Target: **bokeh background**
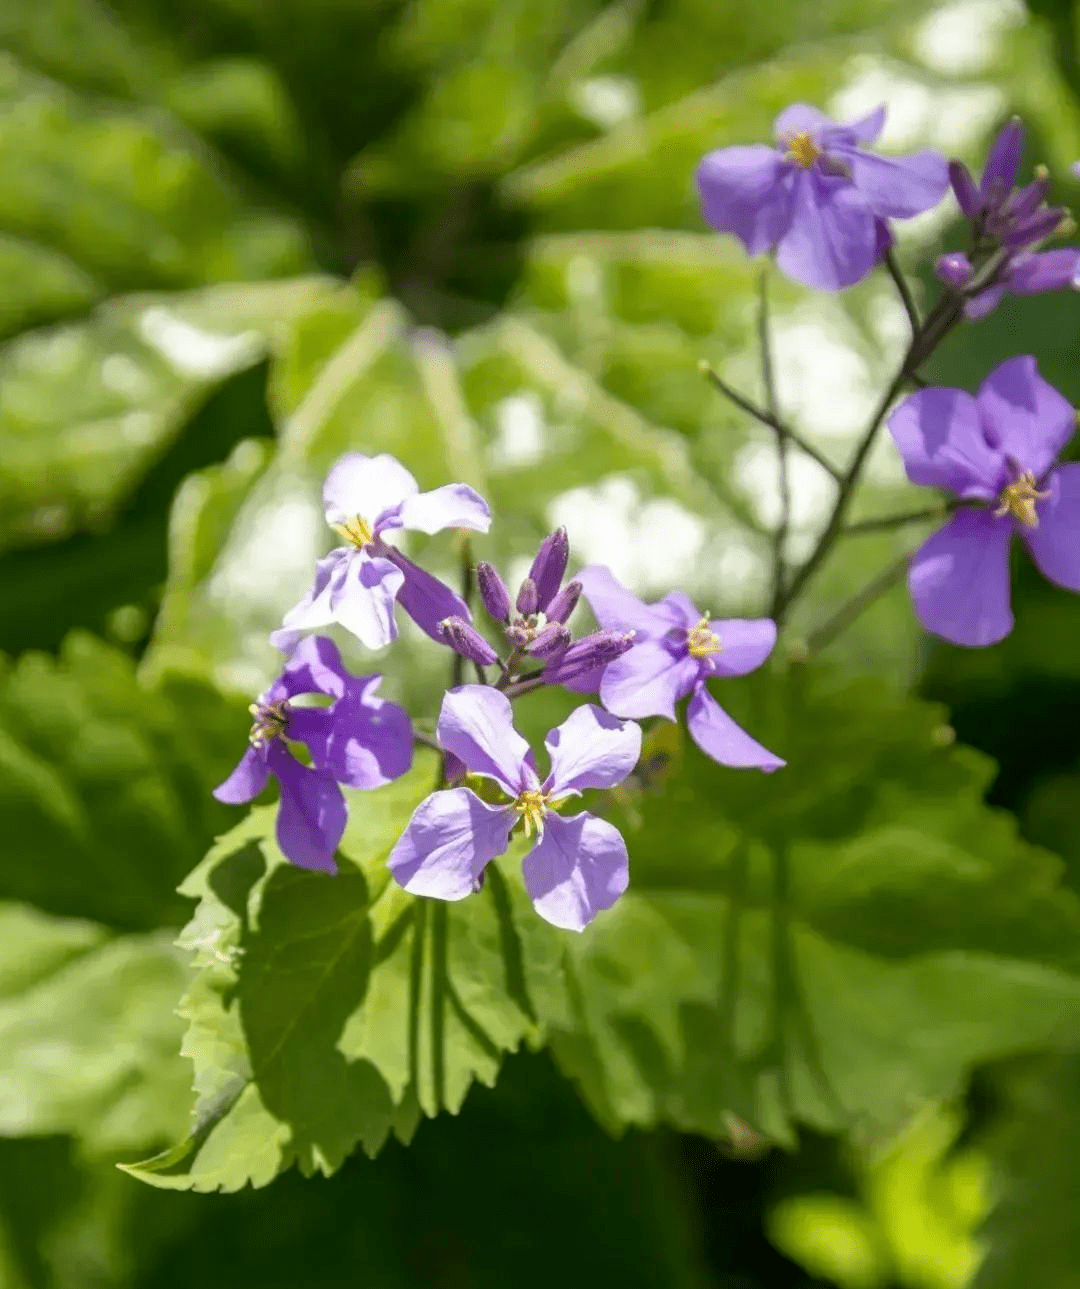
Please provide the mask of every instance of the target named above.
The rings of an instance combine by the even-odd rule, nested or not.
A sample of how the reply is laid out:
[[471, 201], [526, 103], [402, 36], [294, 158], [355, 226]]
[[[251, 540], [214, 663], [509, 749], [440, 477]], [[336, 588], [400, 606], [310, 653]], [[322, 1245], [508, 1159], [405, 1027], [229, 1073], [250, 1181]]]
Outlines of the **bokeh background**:
[[[326, 539], [317, 499], [321, 473], [343, 450], [393, 451], [429, 486], [459, 478], [482, 489], [499, 518], [482, 554], [516, 572], [551, 525], [566, 523], [578, 561], [603, 560], [643, 594], [681, 584], [717, 615], [761, 611], [778, 500], [771, 440], [701, 380], [699, 358], [756, 395], [755, 265], [701, 224], [691, 174], [707, 149], [767, 138], [777, 110], [802, 99], [845, 117], [888, 103], [885, 149], [939, 148], [979, 166], [993, 132], [1012, 111], [1028, 126], [1027, 168], [1045, 162], [1060, 202], [1080, 200], [1067, 166], [1080, 156], [1080, 57], [1072, 0], [768, 0], [95, 0], [0, 0], [0, 699], [0, 1284], [5, 1289], [165, 1289], [172, 1285], [432, 1286], [587, 1285], [875, 1289], [1074, 1289], [1080, 1282], [1080, 1060], [1026, 1052], [979, 1064], [882, 1146], [807, 1126], [776, 1148], [735, 1115], [710, 1139], [664, 1126], [609, 1135], [545, 1053], [510, 1056], [495, 1089], [474, 1086], [459, 1114], [420, 1124], [412, 1145], [351, 1157], [331, 1180], [287, 1172], [266, 1189], [211, 1196], [154, 1190], [115, 1168], [183, 1137], [192, 1096], [178, 1007], [188, 960], [171, 947], [192, 906], [174, 888], [235, 816], [208, 797], [243, 745], [245, 706], [275, 669], [265, 636], [304, 589]], [[982, 750], [987, 797], [1080, 883], [1080, 601], [1047, 586], [1017, 556], [1017, 631], [997, 648], [960, 652], [925, 639], [898, 587], [829, 650], [838, 671], [946, 704], [936, 731]], [[906, 320], [884, 273], [838, 297], [809, 296], [777, 278], [772, 290], [780, 396], [803, 432], [839, 463], [904, 345]], [[986, 321], [957, 331], [933, 362], [935, 379], [971, 387], [1008, 355], [1033, 351], [1046, 378], [1080, 402], [1080, 298], [1011, 300]], [[852, 538], [828, 565], [792, 625], [794, 639], [919, 536], [911, 531]], [[387, 693], [432, 713], [446, 658], [411, 632], [388, 659]], [[932, 257], [961, 238], [952, 201], [900, 227], [898, 258], [928, 295]], [[830, 504], [830, 482], [812, 461], [794, 461], [793, 559], [805, 553]], [[862, 517], [908, 508], [914, 497], [884, 436], [858, 505]], [[412, 550], [452, 579], [458, 552], [439, 538]]]

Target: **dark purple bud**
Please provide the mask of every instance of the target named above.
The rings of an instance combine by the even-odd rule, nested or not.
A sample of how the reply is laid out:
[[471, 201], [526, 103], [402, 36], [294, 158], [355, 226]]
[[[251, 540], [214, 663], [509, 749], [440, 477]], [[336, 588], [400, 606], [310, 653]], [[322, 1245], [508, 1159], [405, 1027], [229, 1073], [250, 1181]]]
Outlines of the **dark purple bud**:
[[550, 622], [565, 623], [576, 607], [582, 591], [582, 584], [578, 581], [572, 581], [554, 596], [545, 609], [545, 617]]
[[541, 610], [546, 610], [548, 604], [558, 591], [567, 567], [569, 556], [569, 545], [565, 527], [560, 527], [542, 542], [530, 570], [530, 577], [537, 586], [537, 607]]
[[1058, 208], [1046, 208], [1018, 221], [1011, 226], [1002, 238], [1003, 244], [1015, 248], [1033, 245], [1045, 239], [1055, 232], [1065, 217], [1065, 212]]
[[526, 649], [530, 655], [539, 659], [553, 661], [565, 653], [571, 641], [571, 634], [568, 628], [561, 623], [555, 622], [542, 629]]
[[974, 219], [982, 212], [984, 205], [981, 195], [967, 167], [961, 161], [951, 161], [949, 165], [950, 182], [961, 210], [967, 218]]
[[557, 684], [565, 683], [607, 665], [626, 652], [634, 645], [635, 632], [604, 631], [590, 635], [571, 645], [561, 657], [548, 665], [543, 674], [545, 682]]
[[488, 642], [468, 623], [460, 617], [448, 617], [438, 624], [440, 635], [457, 653], [482, 666], [493, 665], [497, 660], [497, 654]]
[[528, 645], [533, 638], [533, 633], [517, 621], [507, 626], [505, 633], [507, 638], [515, 648], [521, 649]]
[[486, 609], [490, 616], [498, 621], [504, 622], [509, 618], [511, 605], [509, 593], [499, 574], [491, 564], [485, 561], [478, 564], [476, 568], [476, 576], [479, 593]]
[[954, 252], [940, 256], [934, 266], [934, 272], [938, 279], [945, 284], [959, 287], [965, 285], [972, 275], [972, 266], [967, 256], [959, 252]]
[[529, 616], [536, 613], [538, 608], [538, 596], [536, 583], [531, 576], [525, 578], [519, 590], [516, 601], [517, 609], [522, 615]]
[[1018, 117], [1014, 116], [1001, 130], [990, 151], [983, 174], [980, 189], [983, 200], [997, 206], [1012, 189], [1018, 174], [1024, 146], [1024, 129]]

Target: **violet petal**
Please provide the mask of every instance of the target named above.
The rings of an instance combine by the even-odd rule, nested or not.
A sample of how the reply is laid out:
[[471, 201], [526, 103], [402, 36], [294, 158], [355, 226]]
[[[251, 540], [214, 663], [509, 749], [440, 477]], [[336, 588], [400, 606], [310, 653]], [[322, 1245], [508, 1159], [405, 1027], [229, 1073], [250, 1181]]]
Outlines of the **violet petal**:
[[640, 755], [642, 737], [640, 727], [632, 722], [623, 722], [592, 704], [585, 704], [575, 709], [561, 725], [550, 731], [545, 741], [551, 764], [551, 772], [544, 786], [555, 798], [589, 789], [609, 789], [620, 783], [631, 773]]
[[237, 805], [246, 803], [256, 797], [265, 787], [271, 774], [265, 752], [249, 746], [227, 779], [213, 790], [213, 797], [226, 804]]
[[1080, 463], [1068, 463], [1057, 468], [1046, 485], [1051, 496], [1035, 505], [1040, 524], [1034, 528], [1024, 528], [1021, 533], [1037, 566], [1048, 579], [1057, 585], [1080, 593]]
[[372, 458], [360, 453], [349, 453], [338, 460], [331, 468], [324, 483], [323, 496], [326, 521], [331, 525], [345, 524], [359, 516], [373, 526], [383, 513], [400, 505], [405, 498], [417, 492], [418, 486], [412, 474], [393, 457], [385, 453]]
[[297, 866], [334, 873], [338, 870], [333, 855], [344, 832], [347, 812], [341, 789], [331, 776], [302, 765], [279, 744], [272, 744], [270, 750], [271, 769], [280, 781], [281, 793], [276, 825], [276, 835], [281, 852]]
[[516, 816], [511, 806], [489, 806], [466, 787], [434, 792], [416, 808], [405, 830], [388, 857], [388, 865], [396, 881], [412, 894], [447, 900], [460, 900], [473, 893], [480, 876], [488, 862], [506, 850]]
[[991, 447], [985, 436], [979, 402], [965, 391], [941, 387], [933, 387], [910, 394], [890, 415], [886, 425], [902, 456], [908, 480], [916, 484], [944, 488], [963, 498], [989, 500], [996, 497], [1003, 482], [1004, 462], [1001, 452]]
[[790, 225], [793, 209], [792, 186], [793, 166], [781, 153], [765, 145], [731, 147], [713, 151], [703, 158], [697, 169], [697, 184], [704, 218], [716, 231], [734, 234], [741, 240], [749, 254], [755, 255], [774, 248]]
[[695, 688], [687, 709], [687, 726], [692, 739], [705, 754], [720, 764], [735, 768], [755, 768], [771, 772], [785, 765], [784, 761], [758, 743], [725, 712], [701, 683]]
[[512, 797], [516, 797], [522, 789], [526, 779], [535, 775], [525, 767], [529, 748], [527, 742], [514, 728], [511, 702], [503, 693], [490, 686], [465, 685], [451, 690], [444, 696], [437, 727], [439, 745], [463, 761], [472, 773], [493, 779]]
[[1009, 550], [1015, 522], [1009, 517], [996, 518], [988, 509], [961, 509], [923, 544], [913, 558], [907, 579], [917, 616], [927, 630], [959, 645], [978, 647], [994, 644], [1008, 635], [1014, 624], [1010, 606]]
[[877, 261], [877, 243], [875, 214], [868, 200], [848, 182], [824, 178], [811, 169], [798, 174], [795, 186], [795, 206], [790, 226], [778, 244], [777, 263], [788, 276], [806, 286], [823, 290], [837, 290], [854, 284], [866, 276]]
[[546, 818], [543, 834], [523, 860], [523, 874], [526, 887], [538, 914], [552, 925], [568, 930], [581, 931], [600, 911], [611, 907], [627, 888], [629, 877], [627, 848], [621, 834], [613, 825], [588, 813], [584, 812], [566, 819], [550, 812]]
[[449, 528], [468, 529], [485, 533], [490, 529], [491, 517], [487, 503], [475, 490], [463, 483], [446, 485], [431, 491], [411, 495], [405, 498], [397, 512], [398, 526], [430, 535]]
[[1039, 375], [1035, 357], [1022, 354], [1003, 363], [982, 383], [977, 396], [980, 413], [997, 434], [1004, 454], [1015, 459], [1022, 469], [1032, 471], [1037, 478], [1047, 471], [1076, 429], [1076, 413], [1069, 401]]
[[692, 689], [702, 670], [701, 662], [687, 655], [677, 659], [661, 641], [645, 641], [611, 663], [605, 671], [600, 689], [601, 700], [611, 713], [622, 717], [637, 718], [662, 716], [669, 720], [675, 720], [675, 703]]
[[722, 646], [722, 652], [713, 656], [714, 674], [721, 676], [736, 676], [748, 674], [761, 666], [770, 655], [776, 643], [777, 631], [775, 622], [770, 619], [735, 619], [710, 621], [709, 628], [718, 638]]

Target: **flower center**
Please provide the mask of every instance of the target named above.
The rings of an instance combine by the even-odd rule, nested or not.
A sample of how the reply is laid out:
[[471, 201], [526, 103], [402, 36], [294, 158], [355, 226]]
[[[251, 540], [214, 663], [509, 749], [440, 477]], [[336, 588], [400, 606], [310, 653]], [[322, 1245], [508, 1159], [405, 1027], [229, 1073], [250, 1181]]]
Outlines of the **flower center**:
[[786, 136], [785, 140], [788, 150], [787, 156], [803, 168], [810, 168], [822, 154], [813, 142], [810, 133], [806, 130]]
[[709, 621], [708, 617], [703, 617], [699, 623], [688, 632], [688, 646], [690, 656], [696, 658], [705, 658], [723, 651], [723, 647], [719, 638], [709, 627]]
[[542, 826], [542, 821], [548, 805], [541, 790], [530, 790], [521, 792], [514, 803], [514, 809], [522, 817], [526, 837], [530, 837], [534, 828], [539, 832]]
[[361, 548], [370, 544], [374, 541], [373, 527], [368, 520], [360, 516], [356, 516], [343, 525], [332, 525], [336, 530], [356, 547]]
[[1039, 491], [1036, 486], [1036, 478], [1031, 470], [1023, 472], [1015, 482], [1005, 487], [1000, 494], [998, 508], [993, 512], [995, 517], [1002, 517], [1010, 513], [1024, 525], [1033, 528], [1038, 526], [1038, 518], [1035, 507], [1035, 502], [1051, 496], [1048, 491]]
[[271, 742], [285, 733], [288, 725], [289, 705], [287, 699], [271, 703], [260, 701], [250, 705], [248, 709], [255, 719], [249, 734], [249, 743], [254, 747], [259, 748]]

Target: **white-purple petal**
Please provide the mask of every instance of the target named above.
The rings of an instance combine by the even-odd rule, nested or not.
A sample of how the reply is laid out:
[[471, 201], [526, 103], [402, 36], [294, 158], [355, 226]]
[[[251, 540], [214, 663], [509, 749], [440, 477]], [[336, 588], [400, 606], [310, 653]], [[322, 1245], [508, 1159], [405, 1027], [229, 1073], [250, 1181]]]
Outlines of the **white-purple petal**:
[[962, 646], [980, 647], [996, 643], [1010, 633], [1014, 622], [1010, 606], [1009, 551], [1015, 522], [1009, 515], [997, 519], [989, 509], [961, 509], [917, 551], [910, 565], [908, 583], [917, 616], [927, 630]]
[[243, 804], [258, 796], [268, 782], [270, 771], [264, 751], [254, 747], [249, 747], [226, 780], [213, 790], [213, 797], [226, 804], [236, 805]]
[[550, 731], [545, 741], [552, 770], [543, 788], [555, 798], [589, 789], [609, 789], [619, 784], [631, 773], [640, 755], [642, 731], [635, 723], [622, 721], [591, 704], [584, 704], [574, 710], [562, 724]]
[[341, 789], [330, 775], [300, 764], [276, 741], [269, 748], [271, 770], [279, 780], [281, 793], [276, 823], [276, 835], [281, 852], [292, 862], [301, 867], [333, 873], [337, 871], [334, 855], [345, 828], [347, 812]]
[[542, 836], [523, 860], [523, 874], [527, 890], [539, 915], [561, 929], [580, 931], [602, 910], [610, 908], [627, 888], [629, 877], [627, 849], [622, 836], [613, 825], [586, 812], [565, 819], [552, 812], [547, 815]]
[[290, 655], [298, 642], [298, 633], [328, 625], [335, 621], [333, 603], [335, 592], [339, 591], [346, 575], [349, 560], [354, 550], [349, 547], [338, 547], [317, 562], [315, 580], [305, 596], [283, 617], [283, 629], [274, 633], [270, 639]]
[[410, 530], [431, 534], [450, 528], [462, 528], [486, 533], [490, 529], [491, 517], [487, 503], [475, 490], [464, 484], [448, 484], [428, 492], [416, 493], [405, 498], [396, 513], [397, 526]]
[[737, 235], [751, 256], [772, 249], [788, 229], [793, 211], [793, 166], [779, 151], [765, 145], [730, 147], [711, 152], [702, 159], [697, 170], [697, 184], [704, 218], [715, 230]]
[[991, 500], [997, 496], [1006, 480], [1004, 459], [1000, 449], [988, 442], [979, 405], [969, 393], [958, 389], [933, 387], [910, 394], [888, 418], [887, 426], [902, 456], [908, 479], [915, 484], [944, 488], [965, 499]]
[[331, 468], [324, 483], [323, 497], [326, 522], [331, 525], [344, 524], [359, 516], [373, 526], [383, 514], [398, 507], [405, 499], [419, 491], [413, 475], [393, 457], [385, 453], [372, 458], [360, 453], [350, 453], [340, 458]]
[[722, 765], [734, 768], [756, 768], [769, 773], [785, 765], [784, 761], [757, 742], [730, 717], [712, 697], [702, 683], [696, 687], [687, 708], [687, 726], [692, 739], [705, 754]]
[[395, 601], [404, 581], [404, 575], [389, 559], [369, 555], [367, 550], [355, 549], [350, 552], [344, 576], [334, 587], [332, 597], [334, 620], [351, 632], [368, 648], [374, 650], [383, 648], [396, 638], [397, 630], [394, 614]]
[[507, 849], [510, 831], [516, 820], [513, 808], [488, 805], [467, 788], [456, 788], [434, 792], [418, 806], [386, 861], [395, 879], [409, 893], [445, 900], [460, 900], [473, 893], [485, 865]]
[[648, 605], [620, 584], [606, 565], [589, 565], [575, 577], [582, 585], [582, 592], [601, 628], [607, 630], [635, 631], [639, 640], [664, 636], [673, 626], [683, 625], [674, 609], [660, 604]]
[[1040, 523], [1034, 528], [1022, 528], [1021, 533], [1038, 567], [1049, 580], [1069, 590], [1080, 592], [1080, 463], [1068, 463], [1056, 469], [1045, 486], [1051, 497], [1036, 503], [1036, 512]]
[[1039, 375], [1035, 358], [1030, 355], [1022, 355], [1002, 363], [983, 383], [977, 395], [980, 413], [999, 438], [1002, 452], [1015, 459], [1021, 470], [1031, 470], [1037, 478], [1047, 471], [1076, 429], [1076, 413], [1069, 401]]
[[867, 199], [846, 180], [819, 175], [815, 169], [800, 170], [796, 177], [794, 210], [790, 226], [777, 248], [777, 263], [788, 276], [808, 287], [824, 290], [837, 290], [854, 284], [867, 275], [877, 262], [878, 240], [876, 216]]
[[733, 619], [710, 621], [709, 628], [721, 642], [722, 652], [712, 656], [713, 674], [720, 676], [738, 676], [747, 674], [759, 668], [770, 655], [776, 643], [777, 631], [775, 622], [770, 619]]
[[610, 663], [605, 670], [600, 688], [601, 701], [614, 715], [631, 718], [660, 716], [675, 720], [674, 704], [688, 693], [702, 673], [702, 662], [687, 655], [677, 656], [661, 641], [644, 641]]
[[802, 133], [820, 137], [824, 133], [845, 129], [845, 127], [813, 106], [805, 103], [796, 103], [790, 105], [781, 112], [774, 121], [773, 132], [778, 146], [783, 147], [790, 136]]
[[526, 763], [529, 747], [525, 739], [514, 729], [511, 703], [504, 693], [490, 686], [464, 685], [449, 691], [443, 698], [437, 729], [439, 745], [460, 759], [472, 773], [493, 779], [513, 798], [527, 785], [532, 787], [536, 774]]

